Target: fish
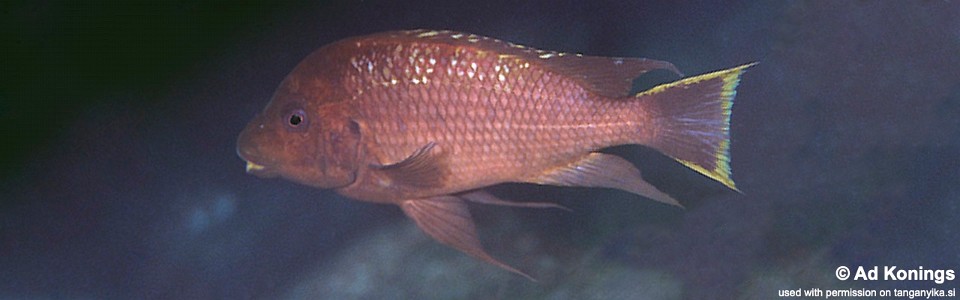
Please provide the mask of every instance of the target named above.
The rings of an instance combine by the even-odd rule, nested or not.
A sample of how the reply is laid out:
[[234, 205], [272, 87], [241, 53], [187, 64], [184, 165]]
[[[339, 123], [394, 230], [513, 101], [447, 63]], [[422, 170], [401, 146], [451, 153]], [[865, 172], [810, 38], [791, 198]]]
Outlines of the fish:
[[743, 72], [755, 62], [658, 85], [642, 92], [630, 94], [633, 80], [654, 69], [683, 74], [670, 62], [641, 58], [605, 57], [541, 50], [474, 34], [452, 31], [423, 29], [385, 32], [348, 38], [323, 46], [308, 55], [282, 80], [266, 107], [251, 120], [238, 137], [237, 153], [246, 163], [246, 172], [265, 178], [278, 177], [321, 189], [330, 189], [350, 199], [396, 205], [425, 233], [437, 241], [473, 257], [535, 281], [533, 277], [489, 255], [481, 244], [467, 203], [539, 208], [564, 208], [554, 203], [505, 201], [487, 192], [483, 188], [507, 182], [574, 187], [589, 187], [618, 189], [678, 207], [680, 202], [643, 179], [640, 169], [626, 159], [599, 151], [615, 145], [633, 144], [653, 148], [691, 169], [737, 191], [729, 166], [730, 118], [737, 87]]

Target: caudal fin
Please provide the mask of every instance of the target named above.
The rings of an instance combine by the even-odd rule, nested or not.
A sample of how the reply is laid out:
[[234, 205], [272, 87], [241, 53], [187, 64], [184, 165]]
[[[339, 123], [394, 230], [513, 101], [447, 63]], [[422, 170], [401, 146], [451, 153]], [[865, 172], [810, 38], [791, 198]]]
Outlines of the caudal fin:
[[757, 63], [751, 63], [745, 65], [683, 79], [654, 87], [637, 95], [644, 107], [651, 112], [656, 125], [655, 135], [649, 145], [691, 168], [739, 192], [732, 178], [729, 163], [729, 126], [732, 106], [740, 77], [745, 69]]

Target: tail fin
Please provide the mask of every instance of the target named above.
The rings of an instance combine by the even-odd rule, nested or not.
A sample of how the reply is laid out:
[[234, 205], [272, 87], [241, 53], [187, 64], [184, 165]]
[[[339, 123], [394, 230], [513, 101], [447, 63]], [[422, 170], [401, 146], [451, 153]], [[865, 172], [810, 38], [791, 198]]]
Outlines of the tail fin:
[[751, 63], [741, 66], [687, 78], [654, 87], [637, 95], [645, 107], [650, 109], [656, 125], [656, 133], [649, 145], [671, 157], [690, 168], [719, 182], [732, 189], [739, 191], [731, 177], [729, 162], [729, 127], [732, 104], [740, 77], [745, 69], [757, 63]]

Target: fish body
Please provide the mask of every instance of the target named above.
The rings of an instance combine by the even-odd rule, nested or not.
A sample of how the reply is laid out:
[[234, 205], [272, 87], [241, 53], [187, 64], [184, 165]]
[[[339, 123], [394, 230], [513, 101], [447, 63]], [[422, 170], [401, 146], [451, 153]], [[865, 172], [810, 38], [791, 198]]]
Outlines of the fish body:
[[680, 80], [629, 96], [632, 80], [650, 70], [665, 69], [680, 73], [671, 63], [647, 59], [597, 57], [538, 50], [486, 37], [450, 31], [413, 30], [387, 32], [342, 40], [321, 48], [308, 56], [286, 77], [263, 112], [257, 115], [240, 135], [237, 152], [246, 161], [248, 172], [267, 177], [278, 176], [317, 187], [328, 188], [353, 199], [399, 205], [429, 236], [466, 253], [519, 274], [527, 275], [489, 256], [481, 247], [465, 202], [534, 207], [552, 207], [544, 203], [522, 203], [499, 200], [481, 191], [485, 187], [506, 182], [616, 188], [674, 205], [680, 203], [643, 180], [638, 169], [621, 158], [596, 150], [622, 144], [647, 145], [736, 190], [728, 164], [730, 109], [740, 75], [750, 64]]

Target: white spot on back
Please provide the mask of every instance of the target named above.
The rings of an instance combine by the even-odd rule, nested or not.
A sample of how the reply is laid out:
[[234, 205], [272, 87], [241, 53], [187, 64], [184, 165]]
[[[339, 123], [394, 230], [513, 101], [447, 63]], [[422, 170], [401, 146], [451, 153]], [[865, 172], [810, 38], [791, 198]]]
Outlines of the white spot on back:
[[439, 34], [439, 32], [435, 31], [427, 31], [429, 32], [425, 32], [418, 35], [416, 36], [420, 38], [427, 37], [435, 36]]

